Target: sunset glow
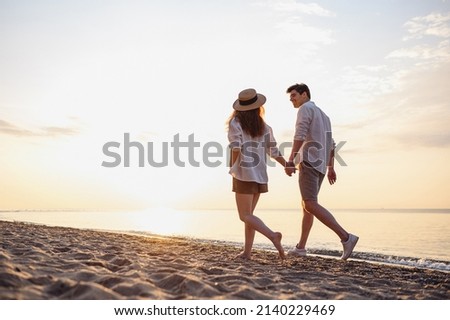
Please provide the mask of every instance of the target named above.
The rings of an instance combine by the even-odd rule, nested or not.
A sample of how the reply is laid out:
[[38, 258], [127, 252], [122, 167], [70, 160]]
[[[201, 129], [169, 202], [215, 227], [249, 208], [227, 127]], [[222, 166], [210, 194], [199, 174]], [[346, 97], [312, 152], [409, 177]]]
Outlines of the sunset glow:
[[[331, 208], [450, 208], [450, 170], [447, 162], [450, 157], [450, 106], [448, 96], [450, 65], [450, 4], [447, 0], [411, 1], [327, 1], [305, 2], [292, 0], [218, 1], [194, 1], [104, 2], [76, 1], [25, 1], [0, 3], [0, 38], [2, 44], [0, 66], [0, 209], [44, 209], [143, 210], [157, 207], [183, 209], [235, 208], [227, 164], [227, 144], [225, 124], [239, 91], [251, 86], [267, 96], [266, 120], [272, 127], [279, 144], [292, 142], [296, 114], [285, 92], [287, 87], [297, 82], [304, 82], [311, 88], [312, 100], [330, 116], [336, 142], [342, 142], [340, 156], [347, 166], [337, 165], [338, 183], [332, 186], [323, 185], [320, 199]], [[260, 208], [297, 208], [300, 200], [296, 177], [288, 178], [280, 166], [269, 168], [269, 193], [260, 198]], [[123, 164], [125, 135], [145, 147], [145, 166], [139, 166], [139, 147], [131, 147], [129, 167]], [[106, 167], [101, 164], [115, 160], [104, 152], [104, 145], [114, 141], [109, 150], [121, 156], [120, 166]], [[154, 162], [161, 160], [166, 142], [168, 164], [160, 168], [147, 162], [149, 142]], [[185, 146], [191, 136], [196, 145], [192, 150]]]

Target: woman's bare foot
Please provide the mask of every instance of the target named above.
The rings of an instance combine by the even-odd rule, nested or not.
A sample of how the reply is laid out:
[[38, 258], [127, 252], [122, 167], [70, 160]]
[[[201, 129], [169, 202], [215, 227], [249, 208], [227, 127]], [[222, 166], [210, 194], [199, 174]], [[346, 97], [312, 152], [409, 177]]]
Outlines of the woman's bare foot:
[[251, 253], [247, 253], [243, 251], [244, 252], [242, 252], [234, 257], [234, 259], [238, 259], [251, 260]]
[[286, 257], [284, 251], [284, 250], [281, 244], [282, 234], [279, 232], [274, 232], [274, 235], [272, 239], [271, 240], [278, 251], [281, 259], [286, 259]]

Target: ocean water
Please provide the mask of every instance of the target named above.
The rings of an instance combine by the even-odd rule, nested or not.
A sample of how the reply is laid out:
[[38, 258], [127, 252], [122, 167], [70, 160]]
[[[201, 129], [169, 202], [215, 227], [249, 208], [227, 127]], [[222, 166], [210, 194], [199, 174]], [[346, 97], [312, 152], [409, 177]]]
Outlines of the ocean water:
[[[351, 258], [374, 262], [395, 264], [446, 271], [450, 271], [450, 209], [403, 209], [353, 210], [332, 210], [333, 215], [346, 230], [361, 237]], [[137, 212], [63, 211], [0, 211], [0, 220], [28, 222], [47, 225], [134, 233], [142, 235], [154, 234], [195, 238], [243, 246], [244, 227], [235, 210], [207, 210], [183, 211], [161, 208]], [[300, 210], [259, 210], [255, 212], [272, 230], [282, 232], [285, 249], [293, 247], [298, 241], [300, 229], [301, 215]], [[340, 257], [342, 248], [339, 238], [316, 219], [306, 247], [311, 254]], [[272, 243], [258, 232], [255, 239], [255, 248], [273, 250]]]

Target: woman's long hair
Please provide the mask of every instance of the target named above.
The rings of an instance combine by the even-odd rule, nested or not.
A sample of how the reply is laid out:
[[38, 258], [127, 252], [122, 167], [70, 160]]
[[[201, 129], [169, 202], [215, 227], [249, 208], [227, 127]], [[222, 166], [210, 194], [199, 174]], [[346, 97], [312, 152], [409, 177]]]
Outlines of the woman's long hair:
[[257, 137], [263, 135], [265, 130], [265, 122], [263, 118], [265, 111], [263, 106], [259, 107], [259, 108], [247, 111], [239, 111], [235, 110], [230, 117], [227, 122], [227, 127], [233, 118], [239, 121], [244, 132], [248, 133], [252, 137]]

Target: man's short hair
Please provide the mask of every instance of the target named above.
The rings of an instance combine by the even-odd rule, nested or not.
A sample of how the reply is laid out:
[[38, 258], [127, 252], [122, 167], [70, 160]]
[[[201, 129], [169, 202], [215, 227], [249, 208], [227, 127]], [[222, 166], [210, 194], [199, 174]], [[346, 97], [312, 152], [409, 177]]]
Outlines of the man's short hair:
[[287, 93], [291, 93], [294, 90], [301, 94], [305, 92], [306, 92], [309, 99], [311, 99], [311, 96], [310, 91], [307, 85], [303, 83], [299, 84], [295, 84], [291, 86], [287, 89]]

